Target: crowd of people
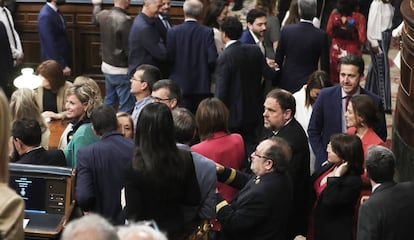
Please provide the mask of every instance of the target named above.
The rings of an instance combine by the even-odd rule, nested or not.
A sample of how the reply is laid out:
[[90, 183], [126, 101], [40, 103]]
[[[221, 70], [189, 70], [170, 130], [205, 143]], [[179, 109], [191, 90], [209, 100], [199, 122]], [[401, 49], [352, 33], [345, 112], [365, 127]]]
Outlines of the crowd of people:
[[[101, 30], [102, 60], [101, 70], [105, 78], [105, 93], [104, 98], [95, 80], [80, 75], [73, 82], [65, 80], [72, 75], [66, 24], [58, 8], [65, 0], [47, 0], [39, 15], [42, 62], [36, 71], [43, 83], [35, 90], [23, 88], [13, 91], [9, 102], [0, 90], [0, 185], [2, 206], [0, 210], [0, 239], [23, 239], [23, 200], [7, 186], [8, 179], [7, 162], [62, 166], [76, 169], [75, 201], [84, 217], [68, 222], [61, 239], [206, 239], [215, 240], [248, 239], [402, 239], [407, 235], [414, 215], [414, 183], [394, 183], [393, 178], [396, 159], [385, 143], [387, 138], [385, 115], [390, 110], [388, 51], [394, 7], [386, 0], [373, 0], [367, 17], [358, 12], [357, 0], [338, 0], [336, 7], [314, 0], [293, 0], [282, 24], [285, 15], [278, 12], [283, 4], [286, 12], [286, 1], [257, 1], [246, 17], [246, 29], [237, 17], [231, 16], [227, 0], [212, 0], [201, 25], [203, 5], [199, 0], [187, 0], [183, 2], [184, 23], [174, 26], [169, 22], [170, 0], [144, 0], [141, 11], [134, 20], [126, 13], [130, 0], [114, 0], [114, 8], [102, 10], [102, 0], [93, 0], [93, 21]], [[3, 21], [2, 14], [12, 15], [4, 10], [0, 15], [1, 50], [9, 44], [9, 54], [14, 60], [8, 69], [23, 62], [23, 50], [6, 34], [15, 33], [14, 26]], [[58, 149], [48, 149], [50, 133], [47, 121], [64, 121], [68, 124], [60, 137]], [[361, 52], [370, 45], [372, 58], [366, 88], [361, 87], [365, 66]], [[397, 197], [399, 205], [393, 204], [393, 196]]]

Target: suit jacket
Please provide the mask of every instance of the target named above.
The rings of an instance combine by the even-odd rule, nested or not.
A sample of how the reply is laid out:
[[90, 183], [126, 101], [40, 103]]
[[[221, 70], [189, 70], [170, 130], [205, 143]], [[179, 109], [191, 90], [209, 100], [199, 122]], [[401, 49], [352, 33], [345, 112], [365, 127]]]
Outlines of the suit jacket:
[[8, 85], [11, 81], [11, 72], [13, 68], [13, 58], [11, 50], [6, 29], [3, 23], [1, 21], [0, 23], [0, 51], [2, 56], [0, 58], [0, 70], [2, 74], [0, 74], [0, 86], [7, 95], [10, 95], [11, 93], [8, 88], [9, 88]]
[[412, 204], [414, 201], [414, 182], [404, 182], [396, 184], [393, 182], [387, 182], [381, 184], [372, 194], [368, 200], [363, 203], [360, 207], [358, 222], [357, 240], [393, 240], [410, 238], [412, 234], [412, 230], [414, 219], [414, 205]]
[[288, 219], [290, 215], [290, 210], [293, 205], [291, 201], [292, 197], [292, 188], [290, 180], [287, 174], [272, 172], [259, 177], [254, 176], [239, 172], [233, 169], [226, 168], [223, 173], [218, 174], [218, 180], [229, 184], [234, 187], [241, 189], [230, 204], [219, 194], [217, 194], [217, 218], [221, 224], [224, 239], [259, 240], [287, 239], [287, 233]]
[[50, 7], [48, 4], [45, 4], [40, 11], [38, 18], [38, 27], [41, 49], [41, 57], [42, 61], [52, 59], [58, 62], [62, 69], [67, 66], [71, 67], [71, 51], [70, 42], [66, 30], [66, 28], [63, 16]]
[[261, 124], [262, 118], [262, 110], [264, 90], [261, 83], [263, 68], [265, 61], [263, 55], [258, 47], [250, 44], [242, 44], [238, 41], [224, 49], [223, 53], [218, 57], [215, 75], [216, 85], [215, 92], [215, 96], [224, 102], [228, 108], [230, 113], [229, 120], [229, 125], [230, 129], [238, 128], [243, 129], [252, 129]]
[[120, 133], [112, 132], [104, 135], [100, 141], [83, 148], [78, 151], [78, 165], [77, 170], [76, 193], [75, 198], [82, 210], [95, 212], [100, 214], [115, 224], [124, 224], [124, 218], [121, 213], [121, 189], [125, 186], [124, 169], [128, 162], [132, 161], [134, 145], [132, 140], [124, 137]]
[[0, 183], [0, 193], [1, 191], [0, 200], [0, 235], [2, 239], [24, 239], [24, 233], [23, 224], [25, 203], [21, 196], [17, 194], [14, 190], [8, 187], [7, 183]]
[[[338, 133], [342, 133], [342, 104], [341, 85], [322, 89], [322, 90], [313, 106], [313, 110], [308, 129], [309, 141], [316, 157], [315, 165], [315, 169], [320, 168], [322, 163], [327, 160], [327, 156], [326, 147], [332, 134]], [[376, 95], [367, 90], [360, 88], [360, 94], [366, 94], [370, 96], [379, 110], [381, 116], [380, 120], [376, 125], [374, 129], [377, 134], [384, 140], [387, 138], [385, 115], [383, 108], [382, 100]]]
[[247, 30], [243, 31], [242, 35], [239, 40], [241, 43], [246, 44], [255, 44], [256, 46], [256, 43], [254, 39], [249, 30], [250, 29], [245, 29]]
[[[275, 136], [283, 138], [289, 143], [292, 152], [292, 156], [289, 162], [289, 169], [288, 171], [293, 184], [293, 207], [293, 216], [290, 222], [289, 229], [289, 233], [292, 240], [297, 234], [305, 235], [307, 230], [307, 221], [308, 215], [307, 211], [309, 178], [310, 176], [310, 160], [308, 140], [305, 132], [302, 127], [296, 119], [292, 118], [290, 122], [279, 130]], [[274, 136], [271, 132], [267, 137]]]
[[168, 30], [167, 35], [167, 42], [168, 56], [171, 66], [170, 79], [178, 83], [182, 91], [182, 95], [191, 94], [209, 94], [211, 85], [211, 73], [213, 72], [217, 57], [217, 52], [214, 41], [213, 29], [199, 24], [195, 21], [189, 20]]
[[320, 60], [321, 69], [329, 73], [329, 59], [328, 38], [326, 33], [322, 30], [315, 28], [312, 23], [300, 22], [300, 23], [288, 25], [282, 28], [281, 35], [275, 55], [275, 60], [281, 69], [278, 82], [278, 86], [293, 93], [299, 90], [308, 80], [308, 76], [313, 72], [318, 69], [318, 63]]
[[313, 186], [318, 177], [320, 176], [331, 168], [333, 164], [330, 163], [325, 165], [314, 173], [311, 178], [311, 203], [316, 203], [316, 205], [311, 216], [314, 226], [314, 239], [321, 240], [330, 240], [334, 236], [335, 239], [342, 240], [353, 240], [353, 217], [357, 200], [359, 199], [362, 183], [360, 175], [355, 174], [349, 171], [344, 175], [340, 177], [329, 177], [327, 180], [327, 185], [317, 200]]
[[135, 19], [131, 28], [129, 36], [129, 41], [128, 69], [128, 73], [130, 77], [134, 74], [137, 67], [142, 64], [149, 64], [158, 67], [162, 72], [164, 77], [165, 75], [166, 70], [162, 68], [163, 64], [167, 59], [167, 52], [166, 48], [165, 43], [161, 37], [159, 32], [156, 27], [157, 18], [151, 18], [147, 16], [141, 12]]
[[48, 165], [53, 166], [67, 166], [65, 158], [65, 156], [62, 150], [46, 150], [42, 147], [35, 149], [26, 153], [22, 155], [16, 163], [23, 164]]

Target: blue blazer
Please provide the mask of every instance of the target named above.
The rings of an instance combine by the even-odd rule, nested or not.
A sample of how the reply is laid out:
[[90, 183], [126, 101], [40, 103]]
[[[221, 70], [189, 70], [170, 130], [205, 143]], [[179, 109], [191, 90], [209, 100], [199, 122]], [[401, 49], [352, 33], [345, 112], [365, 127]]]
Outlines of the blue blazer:
[[246, 29], [242, 34], [242, 36], [241, 36], [239, 41], [242, 43], [247, 44], [256, 44], [256, 43], [253, 37], [248, 29]]
[[213, 29], [199, 24], [195, 21], [187, 21], [170, 29], [167, 31], [167, 44], [168, 56], [171, 66], [170, 79], [178, 83], [182, 91], [183, 95], [190, 94], [210, 94], [211, 76], [218, 56], [214, 41]]
[[[315, 170], [319, 169], [322, 163], [327, 160], [327, 156], [326, 147], [332, 134], [338, 133], [342, 133], [342, 105], [341, 86], [336, 86], [322, 89], [316, 101], [313, 106], [313, 110], [307, 132], [308, 130], [309, 141], [316, 157], [315, 166]], [[369, 95], [374, 101], [381, 115], [380, 121], [376, 125], [374, 129], [378, 136], [382, 138], [385, 142], [387, 135], [385, 116], [381, 99], [376, 95], [367, 90], [360, 88], [360, 93]]]
[[41, 49], [41, 55], [42, 61], [48, 60], [52, 59], [58, 62], [62, 69], [66, 67], [66, 66], [71, 67], [71, 47], [69, 39], [66, 30], [66, 28], [63, 16], [51, 8], [49, 5], [45, 4], [42, 8], [38, 16], [38, 27]]
[[97, 142], [80, 149], [77, 154], [77, 177], [75, 198], [82, 210], [98, 213], [110, 220], [115, 224], [124, 224], [124, 219], [121, 213], [120, 193], [125, 184], [124, 169], [128, 163], [132, 161], [134, 145], [132, 140], [124, 137], [120, 134], [116, 132], [111, 132], [103, 136], [101, 140]]
[[318, 63], [320, 60], [321, 69], [329, 73], [329, 59], [328, 38], [326, 33], [322, 30], [315, 28], [311, 23], [301, 22], [300, 23], [288, 25], [283, 28], [280, 35], [281, 37], [275, 55], [275, 60], [281, 69], [278, 82], [278, 86], [293, 93], [301, 89], [303, 85], [307, 83], [308, 77], [311, 73], [318, 69]]
[[129, 43], [128, 50], [129, 48], [128, 65], [128, 73], [130, 77], [134, 74], [137, 67], [142, 64], [149, 64], [155, 66], [159, 68], [163, 74], [163, 77], [167, 77], [166, 72], [167, 72], [163, 67], [167, 59], [167, 52], [165, 42], [160, 34], [159, 30], [157, 27], [158, 18], [151, 18], [147, 16], [141, 12], [135, 19], [131, 28], [129, 36]]

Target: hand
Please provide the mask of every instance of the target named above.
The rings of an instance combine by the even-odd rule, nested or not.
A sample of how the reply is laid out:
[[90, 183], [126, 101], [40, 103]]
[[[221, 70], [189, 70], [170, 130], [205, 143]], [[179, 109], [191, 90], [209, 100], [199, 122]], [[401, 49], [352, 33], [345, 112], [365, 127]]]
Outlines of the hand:
[[92, 4], [95, 5], [101, 5], [102, 4], [102, 0], [92, 0]]
[[347, 172], [349, 164], [348, 166], [348, 162], [344, 162], [346, 163], [343, 163], [336, 168], [334, 172], [334, 176], [336, 177], [340, 177], [344, 175]]
[[361, 205], [366, 201], [368, 200], [370, 196], [366, 195], [367, 196], [362, 196], [360, 201], [360, 205]]
[[55, 120], [59, 120], [64, 118], [64, 113], [55, 113], [51, 111], [46, 111], [41, 114], [44, 119], [49, 118]]
[[378, 46], [374, 47], [371, 47], [371, 50], [376, 54], [378, 54], [380, 51]]
[[222, 173], [224, 170], [225, 169], [223, 165], [216, 163], [216, 169], [217, 173]]
[[63, 70], [63, 75], [66, 76], [70, 76], [71, 74], [71, 70], [67, 65]]

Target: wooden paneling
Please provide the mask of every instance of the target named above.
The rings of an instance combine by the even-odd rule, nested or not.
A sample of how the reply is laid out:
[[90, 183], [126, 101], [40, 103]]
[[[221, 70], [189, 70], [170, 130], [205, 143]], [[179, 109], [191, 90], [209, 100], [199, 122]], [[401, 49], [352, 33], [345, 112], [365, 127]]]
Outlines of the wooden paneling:
[[[100, 45], [99, 28], [92, 24], [92, 11], [93, 7], [91, 4], [79, 3], [68, 3], [60, 7], [60, 11], [63, 13], [67, 26], [67, 30], [72, 46], [73, 72], [72, 76], [73, 78], [79, 75], [84, 75], [93, 77], [96, 79], [103, 79], [100, 69], [101, 60], [100, 53]], [[40, 44], [38, 35], [37, 16], [44, 3], [28, 2], [19, 2], [17, 8], [15, 19], [16, 28], [21, 37], [25, 56], [24, 66], [36, 67], [40, 62]], [[174, 25], [179, 24], [183, 21], [182, 6], [173, 6], [170, 11], [172, 24]], [[127, 12], [134, 18], [142, 7], [139, 5], [131, 5]], [[111, 8], [112, 4], [105, 4], [103, 8]]]

